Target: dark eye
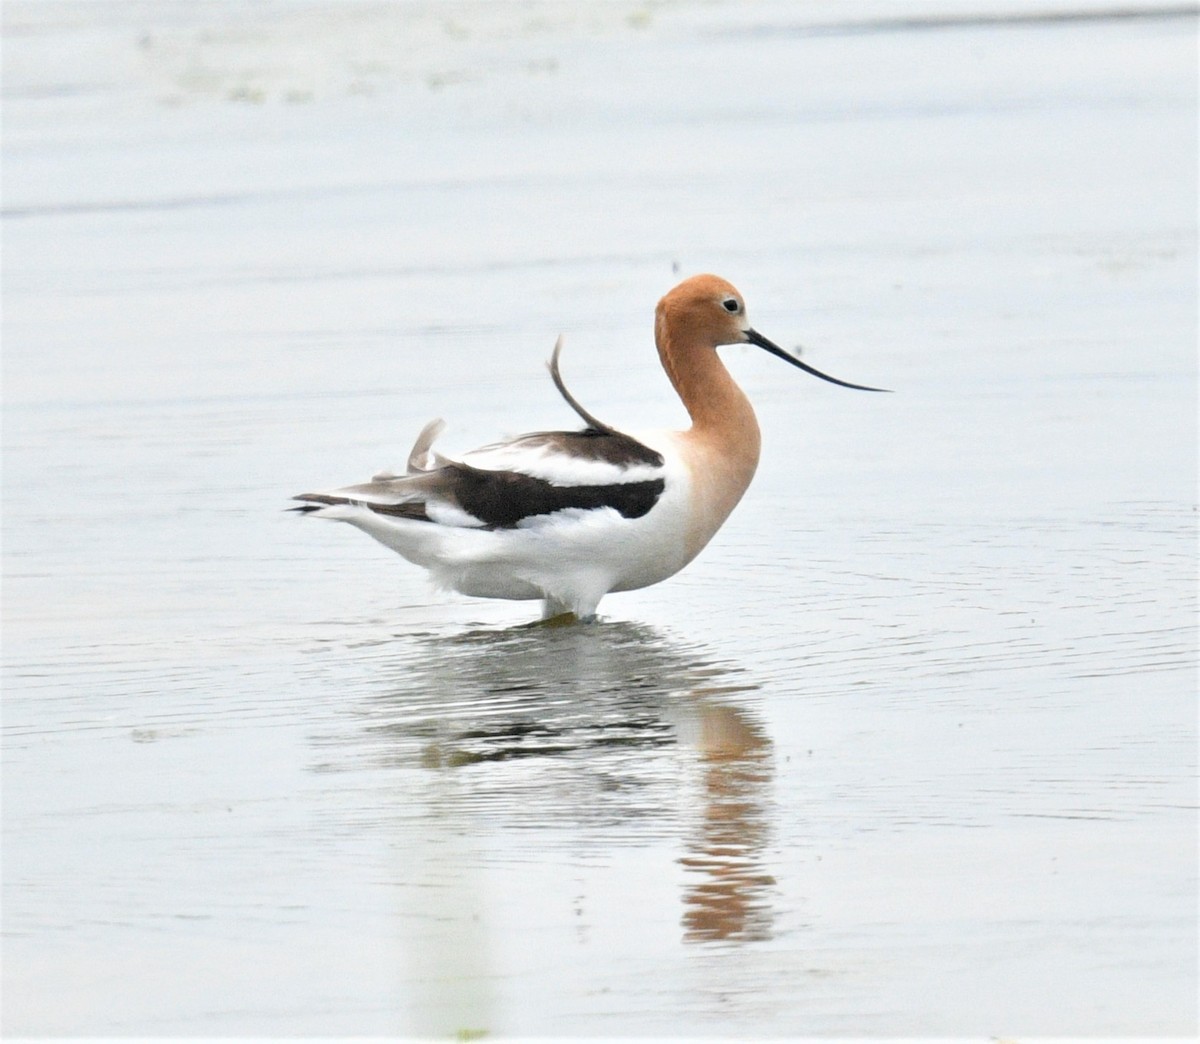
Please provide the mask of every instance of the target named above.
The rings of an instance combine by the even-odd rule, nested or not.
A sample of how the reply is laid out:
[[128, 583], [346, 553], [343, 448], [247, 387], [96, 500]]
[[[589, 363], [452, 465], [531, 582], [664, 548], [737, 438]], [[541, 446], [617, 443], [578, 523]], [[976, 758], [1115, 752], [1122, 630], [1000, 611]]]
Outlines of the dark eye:
[[736, 314], [740, 309], [740, 304], [736, 298], [727, 298], [722, 301], [723, 306], [728, 312]]

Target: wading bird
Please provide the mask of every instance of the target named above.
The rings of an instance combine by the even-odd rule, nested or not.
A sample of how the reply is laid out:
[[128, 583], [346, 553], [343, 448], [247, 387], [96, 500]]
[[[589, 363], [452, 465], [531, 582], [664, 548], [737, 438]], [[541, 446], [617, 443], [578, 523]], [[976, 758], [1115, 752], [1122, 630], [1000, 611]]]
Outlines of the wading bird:
[[682, 282], [658, 301], [654, 335], [662, 366], [691, 418], [691, 428], [624, 433], [598, 420], [573, 398], [559, 372], [560, 339], [550, 361], [551, 376], [560, 394], [587, 426], [583, 430], [538, 432], [477, 449], [452, 461], [431, 450], [444, 422], [433, 421], [418, 435], [404, 474], [379, 473], [368, 483], [298, 496], [300, 513], [351, 523], [429, 573], [438, 585], [475, 597], [543, 601], [543, 620], [570, 614], [582, 620], [592, 619], [604, 594], [648, 587], [677, 573], [705, 547], [746, 491], [760, 458], [760, 432], [751, 404], [717, 355], [717, 346], [748, 342], [830, 383], [861, 390], [883, 391], [830, 378], [773, 343], [751, 328], [742, 296], [729, 282], [712, 275], [697, 275]]

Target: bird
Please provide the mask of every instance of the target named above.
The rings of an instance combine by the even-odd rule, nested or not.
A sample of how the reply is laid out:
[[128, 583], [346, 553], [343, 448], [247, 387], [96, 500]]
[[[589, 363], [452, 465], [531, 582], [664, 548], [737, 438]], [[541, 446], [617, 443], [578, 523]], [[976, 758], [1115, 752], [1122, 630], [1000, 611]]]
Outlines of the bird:
[[724, 278], [705, 273], [685, 279], [663, 296], [656, 306], [654, 336], [661, 365], [691, 419], [687, 430], [622, 431], [596, 418], [575, 399], [560, 375], [561, 336], [548, 363], [555, 389], [585, 425], [581, 430], [532, 432], [447, 459], [431, 448], [445, 425], [440, 418], [425, 425], [411, 448], [405, 473], [377, 472], [369, 482], [295, 496], [300, 514], [350, 523], [427, 572], [438, 586], [479, 598], [542, 601], [542, 621], [592, 621], [604, 595], [647, 587], [672, 577], [694, 559], [720, 529], [751, 483], [760, 457], [761, 435], [754, 409], [717, 354], [718, 346], [749, 343], [829, 383], [863, 391], [887, 391], [830, 377], [764, 337], [750, 325], [743, 296]]

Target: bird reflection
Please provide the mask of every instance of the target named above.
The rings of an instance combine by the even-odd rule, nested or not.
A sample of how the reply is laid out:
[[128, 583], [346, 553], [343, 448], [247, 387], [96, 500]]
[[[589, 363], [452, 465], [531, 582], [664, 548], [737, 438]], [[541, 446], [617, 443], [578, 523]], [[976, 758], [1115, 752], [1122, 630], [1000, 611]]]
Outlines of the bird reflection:
[[764, 798], [772, 776], [771, 746], [764, 730], [733, 705], [714, 703], [698, 692], [701, 731], [698, 746], [703, 766], [704, 811], [701, 826], [689, 843], [687, 855], [680, 861], [695, 876], [685, 895], [684, 936], [691, 941], [766, 939], [771, 935], [772, 910], [767, 898], [775, 879], [762, 871], [761, 859], [770, 833]]
[[690, 942], [761, 939], [771, 935], [771, 879], [762, 866], [769, 833], [768, 797], [773, 776], [772, 743], [745, 701], [758, 686], [744, 681], [738, 668], [716, 661], [704, 651], [637, 623], [601, 622], [586, 627], [517, 629], [419, 637], [391, 647], [381, 671], [387, 684], [358, 706], [357, 751], [375, 765], [435, 772], [419, 806], [445, 826], [484, 813], [491, 828], [566, 827], [573, 845], [685, 844], [684, 939]]

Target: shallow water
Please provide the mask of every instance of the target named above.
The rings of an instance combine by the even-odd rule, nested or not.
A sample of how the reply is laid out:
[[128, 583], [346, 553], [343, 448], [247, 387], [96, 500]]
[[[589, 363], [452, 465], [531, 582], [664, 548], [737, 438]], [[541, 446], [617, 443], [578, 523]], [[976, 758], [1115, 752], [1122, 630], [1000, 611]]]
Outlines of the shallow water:
[[[696, 1035], [1186, 1035], [1196, 1032], [1195, 20], [1146, 4], [1144, 16], [921, 27], [866, 4], [307, 6], [20, 4], [5, 4], [3, 1028], [8, 1035]], [[536, 606], [472, 601], [428, 590], [417, 573], [355, 532], [283, 514], [286, 496], [395, 466], [426, 419], [446, 415], [449, 453], [512, 432], [572, 423], [541, 367], [561, 330], [567, 382], [599, 417], [629, 427], [682, 421], [649, 348], [651, 307], [678, 270], [725, 273], [747, 294], [756, 327], [842, 378], [896, 388], [885, 398], [825, 387], [746, 349], [724, 351], [760, 411], [766, 451], [755, 485], [716, 542], [686, 572], [659, 587], [605, 599], [595, 626], [530, 630]]]

